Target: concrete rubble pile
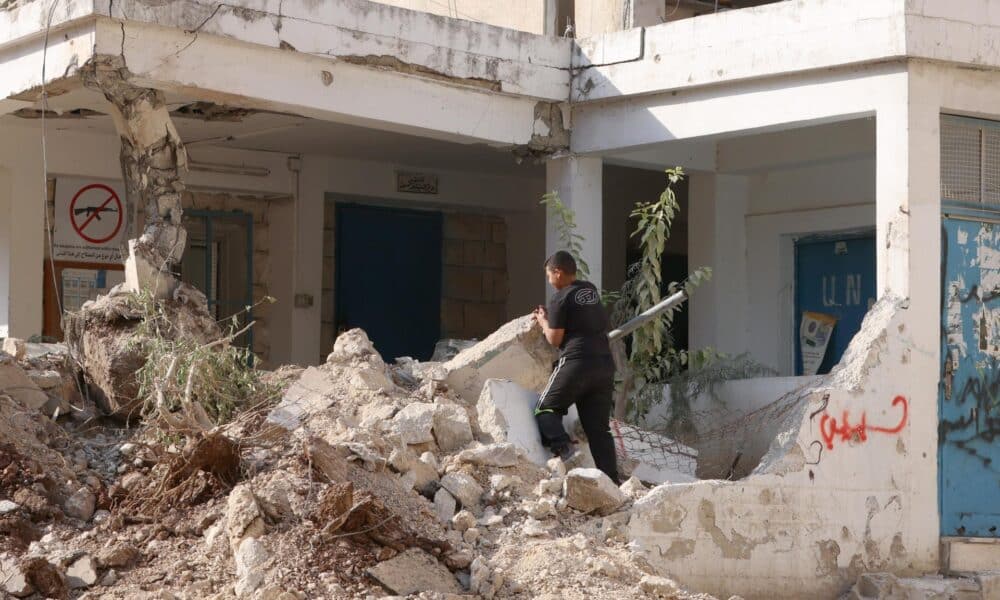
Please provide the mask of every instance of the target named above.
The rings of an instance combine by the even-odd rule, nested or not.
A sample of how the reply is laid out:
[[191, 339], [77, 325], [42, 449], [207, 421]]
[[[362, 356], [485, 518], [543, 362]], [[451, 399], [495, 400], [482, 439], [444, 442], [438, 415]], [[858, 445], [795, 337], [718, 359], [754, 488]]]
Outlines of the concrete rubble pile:
[[[302, 369], [284, 368], [272, 375], [285, 386], [280, 401], [256, 417], [235, 419], [217, 432], [239, 442], [240, 473], [223, 488], [186, 482], [179, 500], [167, 506], [158, 500], [172, 484], [165, 471], [192, 450], [144, 431], [102, 427], [77, 432], [74, 418], [40, 412], [49, 401], [40, 387], [22, 402], [0, 392], [0, 478], [0, 577], [5, 592], [16, 597], [95, 598], [245, 598], [279, 600], [306, 598], [710, 598], [685, 592], [632, 555], [625, 532], [630, 504], [649, 490], [637, 477], [618, 487], [597, 469], [532, 454], [538, 450], [520, 437], [525, 426], [512, 411], [490, 410], [492, 389], [518, 385], [517, 394], [534, 394], [544, 386], [553, 354], [527, 316], [442, 363], [387, 366], [361, 329], [341, 334], [324, 365]], [[505, 375], [519, 383], [494, 380]], [[9, 381], [25, 382], [16, 372]]]

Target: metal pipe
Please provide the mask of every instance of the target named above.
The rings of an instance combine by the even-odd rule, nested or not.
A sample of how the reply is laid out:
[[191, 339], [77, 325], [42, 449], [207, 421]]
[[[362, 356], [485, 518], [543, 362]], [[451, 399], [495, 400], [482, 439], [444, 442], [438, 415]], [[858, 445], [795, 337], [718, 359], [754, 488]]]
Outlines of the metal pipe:
[[619, 328], [612, 331], [608, 334], [609, 340], [613, 341], [630, 333], [657, 316], [663, 312], [683, 302], [688, 299], [688, 293], [682, 290], [670, 296], [659, 303], [630, 320]]

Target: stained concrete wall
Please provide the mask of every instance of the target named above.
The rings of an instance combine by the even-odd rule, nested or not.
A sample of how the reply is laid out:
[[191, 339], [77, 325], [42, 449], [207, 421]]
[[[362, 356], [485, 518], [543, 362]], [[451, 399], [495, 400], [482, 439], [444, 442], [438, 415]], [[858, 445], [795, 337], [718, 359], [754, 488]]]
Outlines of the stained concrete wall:
[[484, 23], [500, 27], [538, 34], [545, 34], [546, 0], [506, 0], [502, 2], [485, 2], [478, 0], [375, 0], [380, 3], [457, 19]]

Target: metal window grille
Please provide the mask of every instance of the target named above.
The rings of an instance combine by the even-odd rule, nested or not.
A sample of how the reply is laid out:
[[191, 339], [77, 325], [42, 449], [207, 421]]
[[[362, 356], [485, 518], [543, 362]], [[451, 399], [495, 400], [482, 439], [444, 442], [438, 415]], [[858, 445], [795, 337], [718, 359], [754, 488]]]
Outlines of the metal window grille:
[[[983, 127], [964, 121], [943, 119], [941, 126], [941, 172], [942, 198], [955, 201], [978, 203], [983, 202], [983, 190], [985, 182], [983, 175], [984, 154], [985, 138]], [[994, 150], [993, 157], [994, 163], [1000, 156]], [[994, 179], [993, 184], [1000, 184], [1000, 180]], [[992, 172], [998, 172], [995, 165]]]

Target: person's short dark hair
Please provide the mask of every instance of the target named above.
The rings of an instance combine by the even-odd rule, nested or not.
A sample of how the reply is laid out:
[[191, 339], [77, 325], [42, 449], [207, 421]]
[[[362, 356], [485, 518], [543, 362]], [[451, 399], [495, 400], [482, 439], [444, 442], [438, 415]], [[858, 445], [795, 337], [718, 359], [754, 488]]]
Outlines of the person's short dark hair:
[[544, 268], [557, 269], [570, 275], [577, 275], [577, 264], [572, 255], [568, 252], [560, 250], [547, 258], [544, 264]]

